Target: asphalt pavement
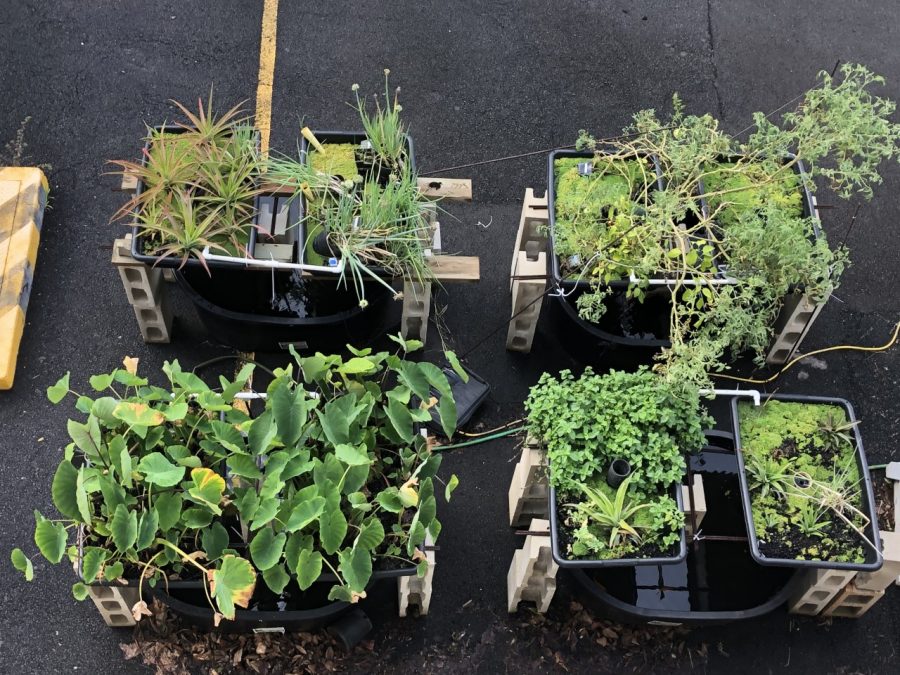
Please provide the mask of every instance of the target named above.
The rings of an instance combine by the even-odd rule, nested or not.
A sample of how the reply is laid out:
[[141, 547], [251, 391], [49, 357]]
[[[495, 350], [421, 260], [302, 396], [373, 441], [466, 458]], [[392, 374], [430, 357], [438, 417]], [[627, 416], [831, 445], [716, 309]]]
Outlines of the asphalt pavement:
[[[860, 61], [887, 78], [884, 94], [900, 100], [899, 5], [872, 0], [843, 3], [705, 0], [612, 0], [502, 1], [280, 2], [271, 145], [290, 152], [301, 127], [355, 129], [351, 84], [368, 93], [382, 87], [382, 68], [389, 67], [414, 138], [421, 172], [571, 144], [582, 127], [601, 135], [618, 132], [640, 108], [666, 109], [677, 90], [690, 112], [713, 112], [731, 132], [746, 127], [754, 110], [770, 111], [814, 84], [816, 72], [840, 61]], [[213, 90], [224, 107], [246, 99], [251, 110], [256, 90], [262, 2], [239, 1], [12, 1], [0, 8], [0, 147], [13, 138], [27, 115], [27, 152], [33, 163], [48, 163], [51, 191], [15, 387], [0, 398], [0, 672], [25, 673], [80, 671], [99, 673], [146, 672], [133, 661], [124, 661], [118, 645], [130, 635], [105, 627], [92, 605], [71, 598], [72, 570], [38, 563], [35, 583], [27, 584], [8, 562], [8, 549], [31, 541], [33, 508], [50, 511], [50, 477], [66, 437], [67, 408], [50, 406], [44, 390], [68, 369], [82, 387], [90, 375], [115, 368], [125, 355], [140, 356], [142, 372], [151, 373], [169, 358], [188, 366], [230, 351], [210, 342], [185, 299], [174, 293], [178, 320], [171, 345], [144, 345], [110, 258], [112, 241], [125, 230], [108, 219], [123, 202], [106, 160], [137, 157], [144, 128], [175, 116], [169, 98], [189, 103]], [[451, 343], [494, 389], [474, 422], [490, 428], [522, 416], [522, 400], [541, 372], [571, 365], [545, 315], [529, 356], [505, 351], [505, 330], [490, 333], [509, 312], [508, 273], [524, 188], [546, 189], [546, 154], [476, 166], [451, 174], [474, 179], [474, 204], [453, 206], [442, 224], [445, 250], [481, 257], [482, 282], [449, 287], [440, 294]], [[441, 509], [443, 525], [431, 615], [408, 623], [407, 642], [395, 656], [397, 666], [416, 671], [422, 650], [468, 635], [456, 668], [480, 672], [505, 672], [516, 643], [491, 637], [508, 623], [505, 610], [506, 572], [516, 539], [507, 526], [506, 492], [518, 452], [513, 438], [448, 454], [445, 466], [461, 478], [452, 503]], [[790, 617], [782, 610], [750, 622], [704, 629], [694, 636], [713, 646], [700, 668], [713, 672], [890, 672], [900, 644], [900, 590], [894, 589], [864, 619], [828, 624]], [[849, 239], [854, 264], [812, 330], [805, 348], [885, 342], [898, 317], [900, 170], [892, 166], [872, 202], [863, 202]], [[779, 392], [846, 396], [857, 409], [871, 463], [898, 458], [899, 350], [878, 354], [830, 354], [797, 368], [778, 383]], [[824, 225], [832, 236], [843, 239], [855, 207], [822, 193]], [[576, 650], [566, 661], [571, 671], [596, 672], [596, 663]], [[373, 637], [395, 633], [399, 620], [383, 617]], [[567, 602], [568, 587], [563, 578], [559, 602]]]

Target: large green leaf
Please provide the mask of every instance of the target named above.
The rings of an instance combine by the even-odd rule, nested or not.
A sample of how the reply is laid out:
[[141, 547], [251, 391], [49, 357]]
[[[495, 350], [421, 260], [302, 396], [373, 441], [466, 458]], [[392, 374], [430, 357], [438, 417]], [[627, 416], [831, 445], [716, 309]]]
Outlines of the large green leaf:
[[89, 547], [84, 550], [84, 554], [82, 558], [82, 568], [81, 572], [84, 583], [90, 583], [97, 578], [103, 563], [106, 559], [107, 555], [107, 550], [97, 547]]
[[229, 536], [227, 531], [221, 523], [216, 520], [210, 527], [203, 530], [201, 536], [201, 544], [209, 562], [212, 562], [220, 558], [223, 552], [227, 547], [229, 543]]
[[54, 384], [47, 389], [47, 396], [51, 403], [57, 404], [65, 397], [69, 390], [70, 378], [70, 372], [68, 372]]
[[188, 493], [193, 500], [205, 505], [211, 509], [217, 515], [221, 513], [219, 505], [222, 500], [225, 487], [225, 479], [209, 468], [201, 467], [191, 469], [191, 478], [194, 484], [189, 488]]
[[259, 455], [265, 453], [276, 436], [276, 430], [271, 410], [265, 410], [260, 416], [253, 420], [248, 433], [248, 439], [250, 451], [254, 455]]
[[93, 460], [99, 462], [101, 439], [99, 425], [96, 417], [90, 415], [87, 423], [83, 424], [77, 422], [73, 420], [68, 420], [67, 425], [67, 429], [70, 436], [80, 450]]
[[60, 562], [65, 552], [67, 537], [67, 532], [63, 523], [54, 523], [46, 519], [40, 513], [35, 512], [36, 525], [34, 537], [34, 541], [42, 555], [50, 562], [56, 564]]
[[138, 524], [137, 513], [128, 509], [124, 504], [120, 504], [116, 509], [110, 522], [110, 529], [113, 541], [116, 547], [119, 552], [124, 552], [131, 548], [136, 543], [138, 532]]
[[289, 582], [290, 577], [282, 564], [277, 564], [263, 571], [262, 576], [267, 586], [276, 594], [281, 594]]
[[320, 552], [307, 549], [302, 549], [299, 554], [296, 570], [297, 580], [299, 586], [301, 590], [306, 590], [318, 579], [322, 571], [323, 559]]
[[277, 434], [285, 446], [292, 446], [297, 442], [307, 421], [309, 412], [313, 405], [303, 389], [295, 386], [286, 380], [276, 380], [268, 391], [271, 408], [277, 428]]
[[364, 374], [374, 372], [376, 368], [375, 364], [365, 358], [354, 357], [345, 362], [338, 368], [338, 372], [349, 375]]
[[408, 407], [394, 400], [389, 400], [385, 410], [392, 426], [398, 435], [404, 442], [409, 443], [414, 439], [413, 420]]
[[430, 389], [428, 380], [420, 367], [421, 364], [405, 361], [401, 361], [397, 370], [400, 381], [411, 389], [415, 395], [424, 401], [430, 400]]
[[150, 407], [146, 403], [140, 402], [135, 402], [123, 401], [118, 404], [113, 412], [113, 416], [118, 419], [133, 427], [151, 427], [160, 425], [164, 423], [166, 419], [163, 413]]
[[219, 380], [222, 387], [222, 396], [225, 401], [232, 402], [236, 394], [242, 390], [252, 375], [256, 365], [251, 363], [246, 363], [237, 374], [234, 381], [230, 382], [223, 377], [220, 376]]
[[289, 532], [294, 532], [300, 530], [318, 518], [323, 512], [326, 505], [326, 500], [322, 497], [316, 496], [311, 498], [302, 500], [293, 507], [284, 528]]
[[105, 396], [97, 399], [91, 404], [90, 413], [102, 421], [108, 426], [113, 427], [117, 426], [118, 422], [115, 418], [113, 414], [118, 402], [118, 400], [110, 396]]
[[231, 452], [245, 454], [247, 450], [244, 438], [240, 432], [233, 425], [217, 420], [213, 420], [210, 424], [214, 436], [221, 445]]
[[360, 533], [357, 537], [355, 546], [373, 551], [381, 544], [385, 537], [385, 532], [382, 524], [377, 517], [372, 517], [361, 529]]
[[445, 499], [449, 502], [451, 498], [453, 492], [459, 484], [459, 480], [456, 474], [452, 474], [445, 488]]
[[171, 463], [161, 452], [154, 452], [144, 456], [138, 464], [137, 471], [144, 475], [147, 482], [163, 488], [172, 487], [178, 484], [184, 476], [185, 468]]
[[402, 511], [404, 507], [399, 495], [399, 490], [395, 486], [391, 486], [380, 492], [376, 495], [376, 500], [381, 507], [392, 513], [398, 513]]
[[111, 386], [114, 380], [114, 373], [109, 373], [107, 374], [102, 374], [94, 375], [89, 378], [89, 382], [92, 388], [96, 391], [102, 391]]
[[339, 570], [352, 591], [359, 593], [364, 592], [372, 575], [372, 559], [369, 551], [359, 546], [354, 546], [353, 548], [340, 551], [339, 556]]
[[70, 519], [83, 522], [80, 513], [76, 497], [76, 486], [78, 475], [78, 471], [70, 461], [64, 460], [58, 466], [51, 484], [51, 493], [54, 505], [61, 514]]
[[457, 422], [457, 409], [455, 401], [450, 395], [442, 395], [437, 406], [440, 418], [442, 429], [445, 435], [450, 438], [456, 430]]
[[158, 524], [160, 529], [164, 532], [175, 526], [180, 520], [183, 503], [183, 498], [181, 494], [175, 493], [163, 493], [154, 498], [154, 507], [157, 512], [159, 521]]
[[350, 466], [360, 466], [372, 464], [373, 460], [369, 456], [364, 445], [356, 447], [348, 444], [338, 444], [335, 449], [335, 456], [342, 462]]
[[455, 352], [448, 350], [444, 352], [447, 359], [455, 373], [461, 378], [464, 383], [468, 383], [469, 379], [469, 375], [462, 366]]
[[210, 585], [212, 594], [221, 613], [227, 618], [233, 620], [235, 616], [235, 606], [247, 607], [255, 589], [256, 579], [256, 573], [250, 562], [245, 559], [230, 554], [223, 557], [219, 568], [210, 573]]
[[33, 565], [31, 561], [20, 548], [14, 548], [11, 552], [11, 562], [16, 569], [24, 574], [26, 581], [33, 581], [34, 573]]
[[142, 513], [138, 527], [138, 534], [135, 546], [136, 551], [140, 552], [150, 546], [154, 539], [157, 533], [159, 525], [159, 517], [156, 509], [151, 509]]
[[233, 455], [227, 460], [230, 471], [233, 475], [240, 476], [251, 479], [257, 479], [262, 478], [263, 474], [256, 463], [256, 458], [248, 455]]
[[76, 481], [76, 500], [78, 507], [79, 514], [81, 515], [82, 522], [86, 523], [90, 523], [92, 519], [90, 504], [87, 492], [84, 485], [85, 467], [81, 466], [78, 470]]
[[285, 547], [284, 558], [289, 570], [296, 570], [301, 550], [307, 550], [312, 551], [313, 545], [313, 536], [296, 532], [289, 536]]
[[269, 523], [276, 515], [281, 505], [281, 500], [276, 497], [266, 497], [260, 501], [253, 517], [250, 529], [254, 531]]
[[346, 535], [348, 526], [347, 521], [344, 515], [339, 509], [323, 512], [319, 519], [320, 529], [319, 533], [323, 549], [329, 554], [334, 554], [340, 547]]
[[209, 526], [213, 519], [214, 515], [208, 508], [202, 507], [193, 507], [184, 510], [181, 515], [182, 521], [187, 528], [194, 529], [198, 529]]
[[260, 530], [253, 538], [250, 542], [249, 548], [253, 562], [259, 570], [264, 570], [268, 569], [277, 563], [283, 552], [286, 541], [286, 534], [282, 532], [276, 535], [271, 528], [266, 527]]

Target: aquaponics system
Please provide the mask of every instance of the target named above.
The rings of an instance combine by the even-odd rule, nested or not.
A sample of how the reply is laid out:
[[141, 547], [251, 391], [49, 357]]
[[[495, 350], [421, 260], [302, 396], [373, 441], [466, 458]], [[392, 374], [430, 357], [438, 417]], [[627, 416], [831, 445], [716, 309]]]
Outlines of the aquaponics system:
[[[869, 463], [865, 417], [841, 385], [796, 394], [781, 386], [818, 356], [852, 360], [859, 344], [804, 349], [849, 264], [858, 264], [844, 230], [828, 221], [833, 202], [891, 199], [880, 187], [883, 172], [900, 157], [900, 124], [880, 78], [864, 65], [841, 61], [791, 102], [748, 118], [739, 130], [673, 96], [667, 108], [635, 110], [624, 129], [570, 130], [571, 143], [540, 153], [546, 183], [523, 185], [520, 220], [490, 224], [517, 232], [512, 249], [491, 257], [458, 255], [469, 228], [452, 206], [478, 197], [464, 165], [431, 173], [415, 157], [428, 129], [409, 129], [396, 77], [386, 70], [376, 97], [347, 83], [355, 124], [303, 124], [292, 142], [279, 149], [244, 106], [208, 91], [153, 124], [107, 165], [121, 194], [110, 230], [111, 262], [136, 320], [117, 318], [125, 360], [100, 364], [87, 380], [62, 371], [46, 385], [46, 403], [70, 409], [50, 481], [33, 488], [51, 496], [53, 508], [35, 510], [33, 538], [6, 542], [9, 561], [32, 585], [66, 567], [75, 599], [93, 602], [108, 627], [132, 627], [163, 606], [187, 626], [227, 632], [326, 630], [349, 650], [367, 638], [385, 607], [414, 623], [438, 605], [463, 603], [435, 574], [452, 527], [441, 519], [451, 504], [469, 514], [467, 528], [496, 527], [479, 517], [479, 494], [502, 491], [516, 548], [504, 552], [506, 611], [546, 613], [564, 582], [569, 596], [601, 617], [628, 624], [704, 626], [753, 620], [773, 612], [846, 621], [892, 599], [900, 570], [900, 462]], [[40, 168], [0, 169], [0, 184], [19, 197], [1, 252], [21, 250], [28, 292], [49, 185]], [[472, 353], [501, 336], [532, 382], [504, 420], [484, 412], [493, 405], [490, 378], [472, 368]], [[504, 316], [466, 307], [477, 338], [456, 345], [446, 287], [496, 282], [488, 267], [504, 277], [489, 293], [509, 297]], [[169, 358], [157, 373], [130, 356], [129, 344], [176, 345], [182, 312], [195, 312], [203, 332], [190, 338], [215, 347], [204, 362]], [[457, 475], [455, 457], [488, 452], [515, 441], [509, 475]], [[566, 357], [545, 358], [542, 330]], [[865, 346], [871, 354], [891, 349], [899, 322], [884, 345]], [[21, 339], [27, 301], [11, 321]]]

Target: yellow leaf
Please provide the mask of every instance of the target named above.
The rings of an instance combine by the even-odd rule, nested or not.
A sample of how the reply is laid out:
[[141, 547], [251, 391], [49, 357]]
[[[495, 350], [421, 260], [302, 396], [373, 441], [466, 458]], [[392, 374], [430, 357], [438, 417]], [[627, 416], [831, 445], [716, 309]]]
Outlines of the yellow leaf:
[[123, 360], [123, 364], [127, 372], [132, 375], [136, 375], [139, 361], [139, 357], [130, 357], [126, 356]]

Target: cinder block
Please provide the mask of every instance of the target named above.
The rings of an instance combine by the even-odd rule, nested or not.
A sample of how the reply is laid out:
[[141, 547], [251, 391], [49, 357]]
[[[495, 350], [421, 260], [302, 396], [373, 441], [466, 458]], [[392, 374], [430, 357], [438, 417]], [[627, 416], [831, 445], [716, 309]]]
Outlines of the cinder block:
[[428, 322], [430, 313], [431, 297], [432, 288], [430, 283], [421, 283], [404, 279], [403, 292], [403, 302], [401, 324], [401, 333], [404, 338], [414, 338], [426, 342]]
[[526, 188], [519, 226], [517, 233], [511, 268], [510, 290], [512, 290], [513, 279], [516, 275], [516, 269], [519, 252], [536, 248], [540, 251], [545, 251], [547, 247], [548, 229], [548, 209], [546, 196], [540, 198], [535, 196], [532, 188]]
[[688, 537], [692, 537], [694, 533], [694, 524], [698, 532], [699, 531], [707, 511], [704, 486], [701, 474], [693, 474], [693, 509], [694, 515], [692, 518], [691, 511], [692, 502], [688, 486], [681, 486], [684, 507], [686, 516], [685, 521], [686, 530]]
[[[559, 566], [552, 560], [550, 537], [545, 535], [527, 535], [522, 548], [515, 551], [507, 576], [508, 612], [513, 613], [517, 611], [520, 601], [533, 602], [539, 612], [545, 613], [548, 609], [556, 589], [556, 574]], [[529, 527], [529, 531], [549, 533], [549, 520], [533, 519]]]
[[888, 531], [880, 531], [884, 563], [882, 567], [874, 572], [860, 572], [854, 580], [854, 585], [858, 590], [873, 591], [885, 590], [893, 583], [895, 583], [900, 575], [900, 533]]
[[787, 362], [797, 350], [827, 301], [827, 298], [818, 304], [813, 303], [808, 296], [797, 293], [786, 298], [780, 314], [776, 321], [772, 345], [765, 361], [771, 365], [781, 365]]
[[795, 593], [788, 603], [789, 613], [813, 616], [819, 615], [856, 575], [856, 571], [812, 569], [804, 572], [804, 576]]
[[433, 578], [436, 561], [432, 537], [428, 534], [425, 541], [425, 555], [428, 562], [428, 569], [425, 576], [421, 578], [415, 575], [398, 577], [398, 595], [399, 617], [406, 617], [411, 606], [416, 606], [420, 616], [428, 615], [433, 588]]
[[94, 604], [107, 626], [114, 627], [133, 627], [136, 623], [132, 614], [132, 608], [139, 600], [138, 588], [111, 586], [88, 586], [88, 592]]
[[540, 252], [535, 260], [529, 260], [525, 251], [521, 251], [517, 253], [518, 260], [513, 272], [513, 277], [525, 277], [540, 276], [540, 279], [526, 279], [514, 278], [512, 282], [512, 311], [508, 329], [506, 346], [508, 350], [528, 353], [531, 349], [543, 302], [543, 297], [546, 289], [547, 261], [546, 252]]
[[520, 459], [515, 468], [508, 493], [508, 502], [511, 527], [519, 527], [524, 525], [534, 517], [547, 518], [549, 491], [543, 453], [537, 445], [529, 445], [527, 440], [526, 445], [523, 449]]
[[112, 262], [117, 269], [129, 302], [134, 307], [151, 308], [159, 304], [160, 288], [163, 278], [162, 269], [148, 266], [134, 260], [131, 255], [131, 247], [132, 235], [128, 234], [123, 238], [115, 240], [113, 249]]
[[145, 343], [170, 343], [172, 320], [172, 314], [167, 295], [161, 293], [159, 304], [151, 307], [133, 307], [143, 339]]
[[850, 582], [835, 597], [822, 613], [824, 616], [850, 618], [858, 618], [864, 614], [879, 600], [884, 596], [885, 590], [865, 590], [857, 588], [854, 583]]

